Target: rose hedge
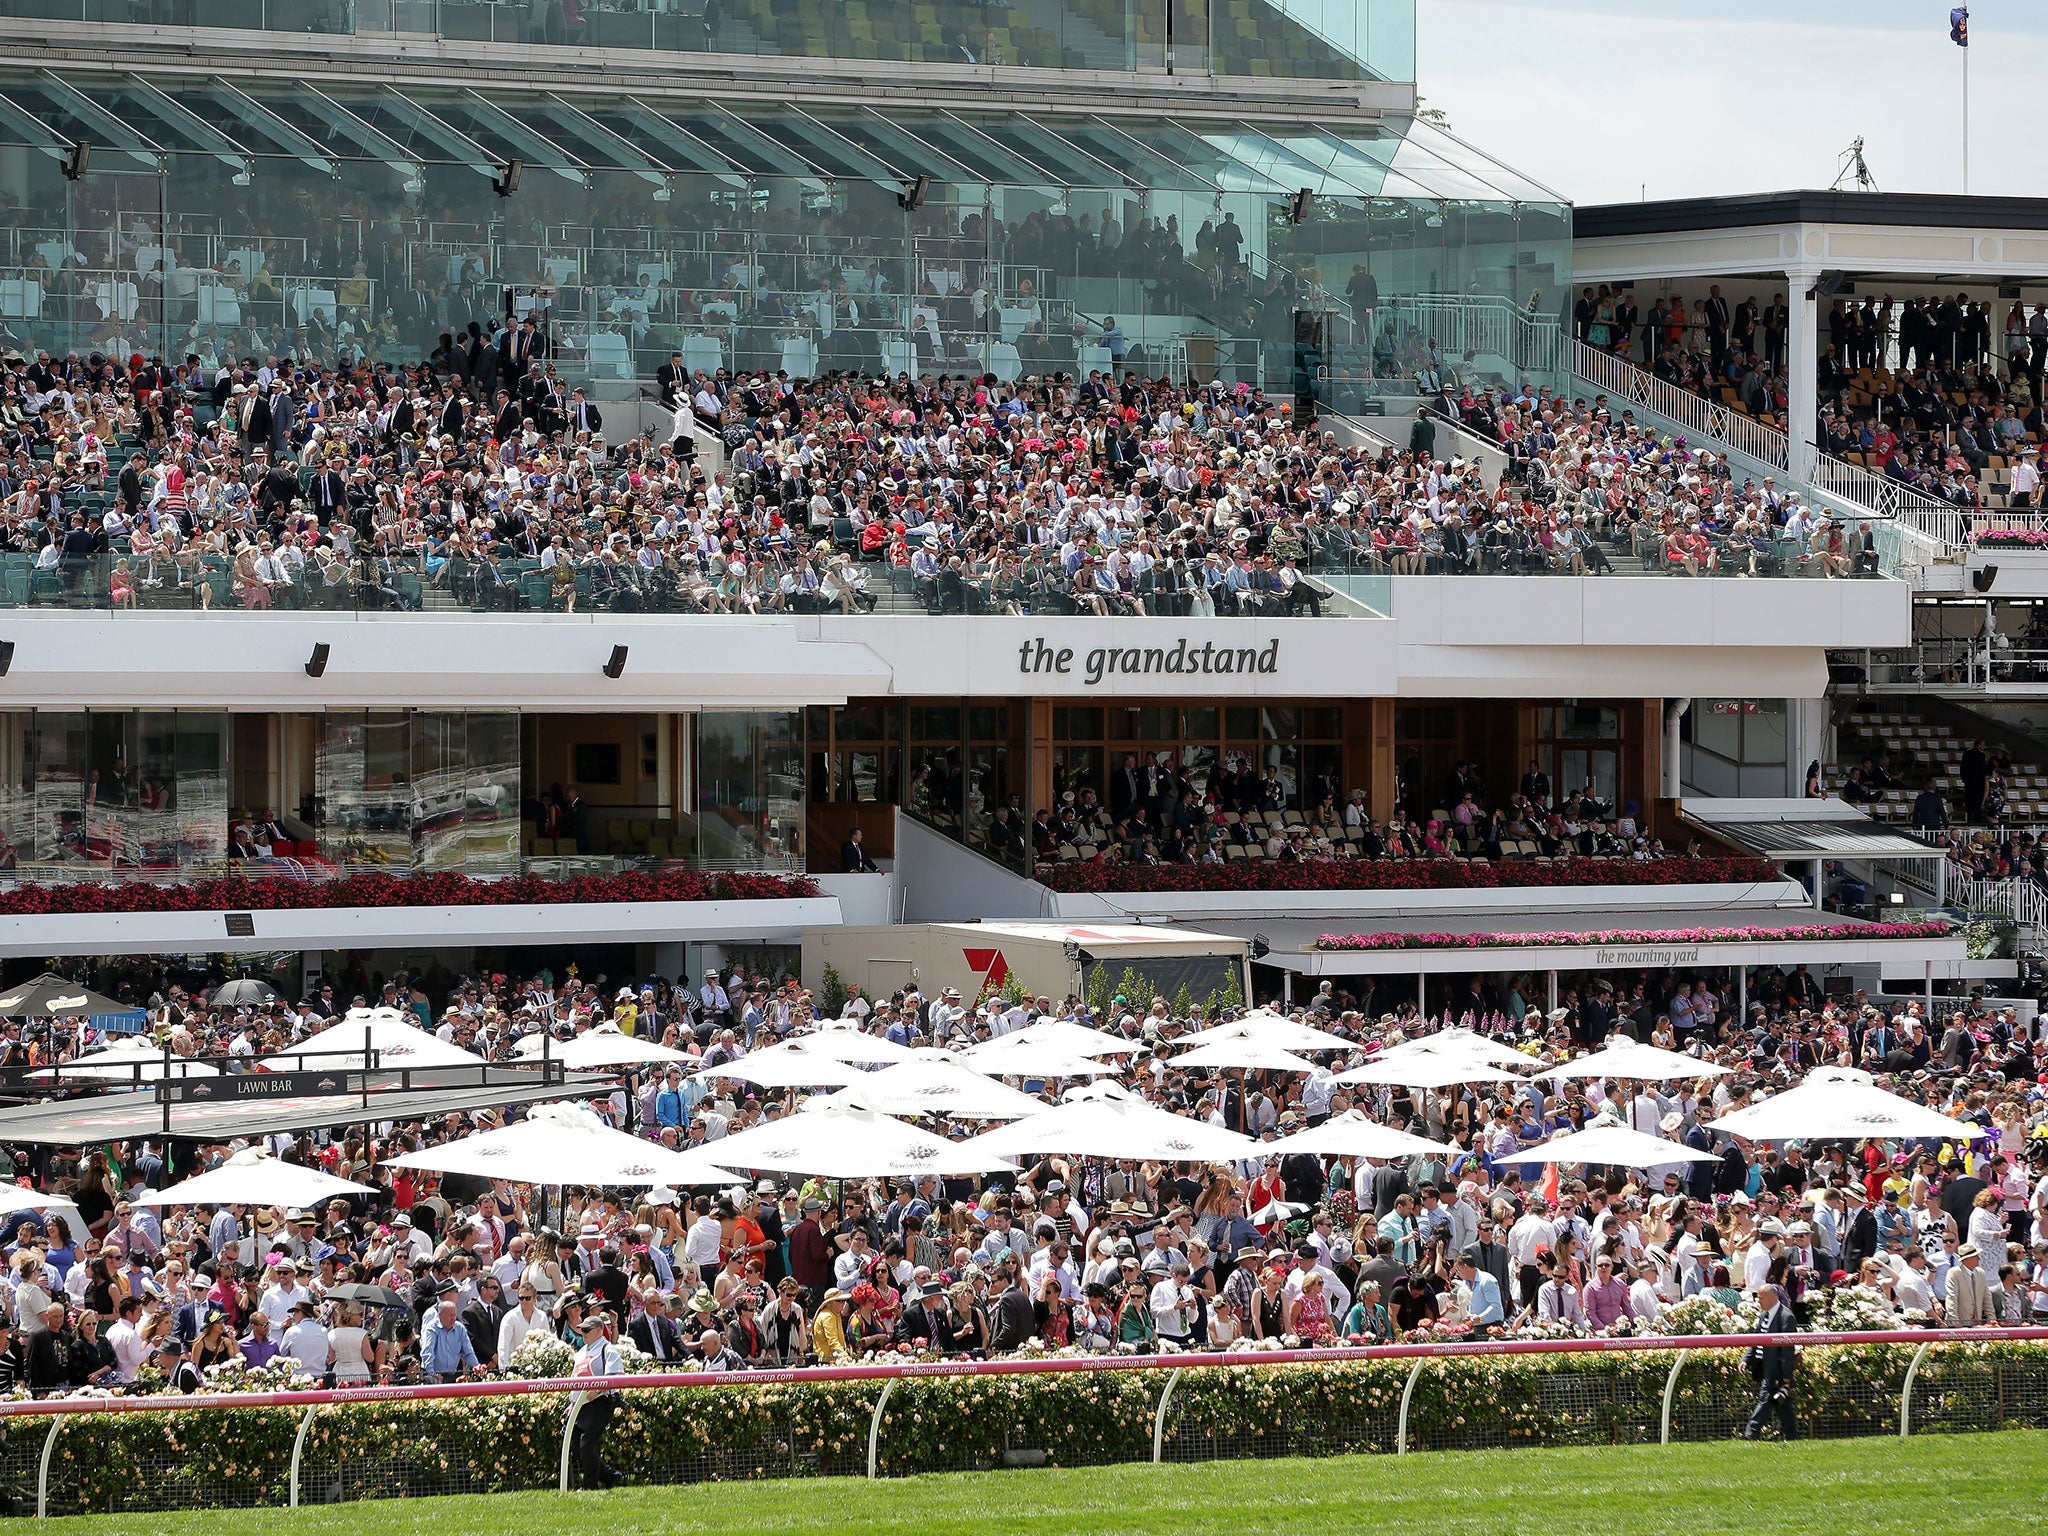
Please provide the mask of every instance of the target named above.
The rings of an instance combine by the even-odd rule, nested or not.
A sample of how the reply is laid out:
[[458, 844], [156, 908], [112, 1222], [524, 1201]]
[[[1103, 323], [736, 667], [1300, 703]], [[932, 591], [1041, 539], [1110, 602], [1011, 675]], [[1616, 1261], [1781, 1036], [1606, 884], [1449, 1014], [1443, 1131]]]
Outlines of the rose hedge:
[[1320, 950], [1364, 950], [1574, 946], [1579, 945], [1660, 945], [1741, 942], [1805, 941], [1823, 939], [1890, 939], [1943, 937], [1955, 931], [1954, 924], [1938, 922], [1804, 925], [1779, 929], [1759, 927], [1726, 927], [1665, 930], [1547, 931], [1535, 932], [1322, 934], [1313, 947]]
[[2028, 529], [1988, 529], [1975, 534], [1974, 543], [1981, 548], [2038, 549], [2048, 549], [2048, 531]]
[[[1147, 1461], [1164, 1370], [901, 1379], [888, 1398], [879, 1445], [879, 1470], [889, 1474], [1002, 1467], [1006, 1452], [1040, 1453], [1050, 1466]], [[302, 1502], [555, 1488], [567, 1395], [537, 1394], [489, 1398], [322, 1406], [313, 1417], [302, 1465]], [[748, 1384], [740, 1377], [731, 1386], [663, 1388], [628, 1393], [607, 1437], [607, 1456], [637, 1483], [864, 1474], [869, 1421], [884, 1384], [878, 1380]], [[298, 1408], [78, 1416], [63, 1423], [52, 1468], [51, 1514], [286, 1503]], [[1408, 1424], [1413, 1449], [1656, 1442], [1668, 1352], [1432, 1359], [1417, 1381]], [[1392, 1450], [1410, 1360], [1370, 1360], [1188, 1369], [1176, 1384], [1162, 1448], [1169, 1461]], [[2048, 1347], [2018, 1342], [1935, 1346], [1915, 1380], [1915, 1429], [2048, 1427]], [[1802, 1350], [1794, 1387], [1801, 1428], [1811, 1435], [1896, 1434], [1899, 1394], [1914, 1345], [1818, 1346]], [[1736, 1350], [1691, 1353], [1674, 1400], [1674, 1439], [1723, 1438], [1746, 1417], [1755, 1393]], [[30, 1498], [46, 1425], [17, 1419], [7, 1425], [0, 1485]]]
[[1065, 893], [1173, 893], [1182, 892], [1484, 889], [1589, 886], [1647, 886], [1705, 883], [1745, 883], [1780, 879], [1779, 869], [1767, 860], [1743, 858], [1673, 858], [1654, 861], [1567, 859], [1547, 864], [1512, 862], [1477, 864], [1451, 859], [1383, 860], [1344, 859], [1302, 863], [1242, 861], [1224, 865], [1138, 865], [1100, 859], [1039, 865], [1036, 878], [1052, 890]]
[[0, 916], [324, 909], [777, 899], [818, 895], [817, 883], [807, 876], [679, 870], [549, 878], [531, 875], [494, 879], [476, 879], [453, 872], [404, 876], [369, 872], [327, 881], [235, 876], [177, 884], [84, 882], [49, 885], [21, 885], [0, 893]]

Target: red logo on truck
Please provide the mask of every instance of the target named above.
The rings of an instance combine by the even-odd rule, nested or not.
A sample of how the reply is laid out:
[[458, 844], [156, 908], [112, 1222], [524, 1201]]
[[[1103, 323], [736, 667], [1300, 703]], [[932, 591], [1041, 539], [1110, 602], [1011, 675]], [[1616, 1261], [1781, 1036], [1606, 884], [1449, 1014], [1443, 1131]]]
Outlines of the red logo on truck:
[[1005, 958], [999, 949], [986, 949], [966, 948], [963, 953], [968, 964], [982, 980], [982, 991], [992, 991], [1001, 987], [1010, 972]]

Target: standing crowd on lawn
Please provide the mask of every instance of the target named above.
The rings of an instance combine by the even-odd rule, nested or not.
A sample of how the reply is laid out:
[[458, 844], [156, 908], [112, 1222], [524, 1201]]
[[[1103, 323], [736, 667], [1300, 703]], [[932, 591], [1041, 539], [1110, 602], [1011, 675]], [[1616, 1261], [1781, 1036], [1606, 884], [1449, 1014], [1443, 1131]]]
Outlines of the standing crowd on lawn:
[[[577, 1346], [603, 1341], [622, 1362], [729, 1369], [904, 1355], [986, 1358], [1030, 1351], [1152, 1352], [1470, 1336], [1736, 1331], [1753, 1321], [1766, 1286], [1803, 1322], [1844, 1327], [2048, 1323], [2048, 1033], [1996, 1004], [1964, 1007], [1938, 1020], [1821, 998], [1804, 969], [1759, 978], [1749, 1018], [1732, 1018], [1709, 977], [1648, 972], [1575, 981], [1548, 1015], [1481, 981], [1435, 1020], [1327, 987], [1295, 1016], [1351, 1043], [1312, 1074], [1187, 1069], [1174, 1062], [1184, 1036], [1235, 1011], [1177, 1014], [1165, 998], [1072, 999], [851, 994], [842, 1007], [856, 1027], [898, 1044], [959, 1047], [1052, 1019], [1115, 1036], [1128, 1087], [1154, 1105], [1272, 1142], [1354, 1110], [1456, 1150], [1390, 1162], [1261, 1151], [1229, 1166], [1043, 1155], [1000, 1175], [863, 1181], [781, 1176], [703, 1191], [529, 1187], [389, 1168], [387, 1158], [504, 1123], [508, 1110], [263, 1138], [264, 1150], [373, 1187], [310, 1209], [146, 1206], [135, 1197], [173, 1175], [156, 1140], [11, 1153], [20, 1179], [77, 1204], [6, 1217], [0, 1373], [38, 1394], [310, 1376], [339, 1383], [568, 1372]], [[474, 975], [434, 999], [410, 979], [385, 986], [382, 999], [448, 1041], [501, 1060], [522, 1036], [609, 1026], [681, 1049], [690, 1062], [626, 1075], [590, 1106], [615, 1125], [674, 1148], [701, 1147], [793, 1111], [794, 1099], [715, 1072], [817, 1023], [816, 1001], [798, 985], [726, 971], [687, 985]], [[1452, 1024], [1527, 1055], [1532, 1069], [1623, 1038], [1690, 1053], [1729, 1074], [1663, 1083], [1540, 1078], [1423, 1091], [1333, 1084], [1336, 1070]], [[1861, 1066], [1897, 1092], [1982, 1128], [1971, 1140], [1749, 1144], [1707, 1126], [1823, 1064]], [[175, 1051], [241, 1065], [335, 1023], [342, 1009], [325, 987], [295, 1006], [213, 1007], [204, 990], [152, 996], [150, 1017]], [[1502, 1159], [1553, 1134], [1611, 1121], [1714, 1154], [1706, 1163], [1523, 1171]], [[8, 1025], [7, 1060], [92, 1046], [90, 1028], [39, 1033]], [[240, 1150], [231, 1144], [195, 1148], [201, 1167]]]

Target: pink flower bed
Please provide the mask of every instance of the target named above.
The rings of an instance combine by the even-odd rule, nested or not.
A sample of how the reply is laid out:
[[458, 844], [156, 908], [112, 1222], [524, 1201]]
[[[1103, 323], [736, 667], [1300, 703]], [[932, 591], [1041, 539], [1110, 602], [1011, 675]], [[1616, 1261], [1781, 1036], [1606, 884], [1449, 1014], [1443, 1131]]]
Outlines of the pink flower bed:
[[1659, 930], [1613, 930], [1578, 932], [1402, 933], [1328, 934], [1318, 937], [1315, 947], [1320, 950], [1476, 949], [1506, 947], [1548, 947], [1594, 945], [1670, 945], [1747, 942], [1781, 942], [1828, 939], [1894, 939], [1943, 937], [1953, 931], [1951, 923], [1938, 922], [1844, 923], [1772, 928], [1750, 926]]

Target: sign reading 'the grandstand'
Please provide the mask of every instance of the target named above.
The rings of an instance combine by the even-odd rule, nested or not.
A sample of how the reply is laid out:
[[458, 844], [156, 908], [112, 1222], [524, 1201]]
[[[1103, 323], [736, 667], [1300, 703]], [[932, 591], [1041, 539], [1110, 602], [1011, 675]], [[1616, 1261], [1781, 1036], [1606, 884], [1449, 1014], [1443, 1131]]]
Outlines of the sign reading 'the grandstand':
[[1025, 677], [1046, 676], [1076, 679], [1087, 687], [1097, 687], [1121, 677], [1146, 676], [1212, 677], [1274, 675], [1279, 666], [1280, 640], [1271, 639], [1258, 646], [1230, 646], [1207, 642], [1197, 644], [1183, 637], [1170, 645], [1079, 648], [1049, 645], [1042, 637], [1026, 640], [1018, 648], [1018, 672]]

